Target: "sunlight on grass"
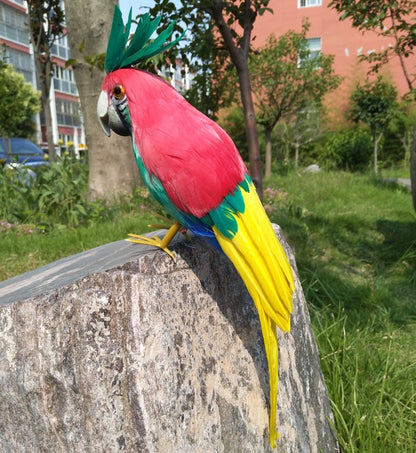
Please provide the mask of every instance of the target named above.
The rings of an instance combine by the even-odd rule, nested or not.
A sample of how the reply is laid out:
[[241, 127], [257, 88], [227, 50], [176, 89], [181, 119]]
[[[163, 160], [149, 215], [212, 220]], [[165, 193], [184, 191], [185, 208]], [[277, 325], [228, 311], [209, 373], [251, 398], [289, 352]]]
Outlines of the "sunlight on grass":
[[54, 229], [47, 233], [41, 233], [23, 234], [19, 231], [12, 230], [0, 235], [1, 246], [0, 251], [0, 281], [41, 266], [64, 257], [68, 256], [111, 242], [127, 238], [127, 233], [144, 233], [152, 230], [148, 225], [152, 223], [160, 223], [160, 220], [149, 214], [144, 215], [137, 212], [136, 216], [121, 216], [115, 220], [96, 223], [89, 226], [72, 229], [62, 228]]
[[272, 219], [282, 226], [295, 253], [305, 295], [311, 307], [311, 317], [321, 357], [322, 368], [331, 399], [338, 439], [343, 452], [414, 452], [416, 448], [416, 293], [416, 219], [409, 192], [393, 185], [386, 185], [371, 176], [341, 173], [293, 174], [276, 177], [270, 183], [275, 187], [282, 187], [288, 195], [278, 203], [278, 209], [273, 212]]
[[416, 373], [416, 354], [413, 346], [416, 339], [416, 335], [410, 326], [403, 331], [385, 321], [383, 316], [374, 315], [361, 327], [357, 327], [361, 322], [350, 315], [341, 309], [335, 314], [330, 309], [312, 308], [314, 329], [321, 356], [321, 363], [330, 396], [335, 419], [339, 443], [343, 452], [414, 451], [414, 436], [416, 432], [416, 387], [414, 377]]

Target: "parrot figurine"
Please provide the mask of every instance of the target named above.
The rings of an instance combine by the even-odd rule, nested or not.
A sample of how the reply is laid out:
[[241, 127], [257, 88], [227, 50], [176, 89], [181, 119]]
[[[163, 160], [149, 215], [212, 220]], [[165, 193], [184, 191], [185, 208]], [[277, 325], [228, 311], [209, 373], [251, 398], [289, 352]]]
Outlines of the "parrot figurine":
[[289, 331], [294, 281], [290, 264], [267, 216], [246, 168], [232, 140], [223, 129], [192, 106], [168, 83], [156, 75], [133, 68], [136, 64], [161, 52], [176, 44], [183, 37], [167, 42], [173, 30], [174, 22], [154, 39], [150, 39], [160, 23], [160, 16], [152, 21], [147, 13], [141, 16], [134, 33], [130, 39], [131, 11], [125, 25], [119, 7], [115, 8], [104, 67], [107, 74], [103, 83], [97, 106], [98, 119], [105, 133], [110, 136], [111, 130], [118, 134], [131, 137], [134, 155], [142, 178], [150, 193], [176, 221], [162, 239], [132, 235], [132, 241], [159, 247], [173, 256], [168, 247], [171, 240], [180, 229], [184, 228], [205, 239], [207, 243], [223, 252], [231, 261], [244, 281], [258, 311], [269, 369], [270, 395], [269, 430], [272, 448], [278, 436], [276, 429], [276, 410], [278, 375], [278, 349], [276, 325], [284, 332]]

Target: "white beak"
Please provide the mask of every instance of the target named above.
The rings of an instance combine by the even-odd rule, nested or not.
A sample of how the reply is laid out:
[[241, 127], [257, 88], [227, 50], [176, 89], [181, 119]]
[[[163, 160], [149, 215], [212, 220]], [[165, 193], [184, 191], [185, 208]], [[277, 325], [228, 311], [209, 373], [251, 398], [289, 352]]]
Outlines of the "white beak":
[[98, 120], [105, 134], [109, 137], [111, 136], [111, 130], [109, 126], [109, 122], [108, 109], [109, 105], [107, 91], [101, 91], [98, 101], [97, 106], [97, 114]]

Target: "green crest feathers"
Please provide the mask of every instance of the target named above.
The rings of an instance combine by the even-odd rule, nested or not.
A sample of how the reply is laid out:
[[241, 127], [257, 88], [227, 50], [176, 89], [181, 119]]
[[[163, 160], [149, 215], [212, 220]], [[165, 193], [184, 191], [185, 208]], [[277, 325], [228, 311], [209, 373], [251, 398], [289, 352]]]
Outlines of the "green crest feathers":
[[149, 14], [145, 14], [141, 16], [134, 34], [127, 47], [131, 27], [132, 9], [130, 9], [129, 16], [126, 24], [124, 24], [119, 6], [115, 5], [113, 20], [106, 55], [104, 67], [107, 73], [117, 69], [129, 67], [147, 59], [164, 51], [176, 44], [183, 36], [185, 32], [173, 41], [166, 43], [167, 39], [171, 36], [174, 25], [174, 21], [158, 36], [154, 40], [149, 42], [150, 38], [160, 24], [161, 16], [151, 20]]

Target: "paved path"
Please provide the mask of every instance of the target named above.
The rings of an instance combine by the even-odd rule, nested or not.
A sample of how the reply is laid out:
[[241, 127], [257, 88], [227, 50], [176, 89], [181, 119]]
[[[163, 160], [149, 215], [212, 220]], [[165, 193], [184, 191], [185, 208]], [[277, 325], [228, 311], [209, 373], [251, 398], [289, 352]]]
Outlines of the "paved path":
[[402, 178], [384, 178], [383, 181], [393, 183], [395, 183], [399, 185], [408, 188], [410, 191], [411, 187], [411, 183], [410, 179]]

